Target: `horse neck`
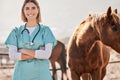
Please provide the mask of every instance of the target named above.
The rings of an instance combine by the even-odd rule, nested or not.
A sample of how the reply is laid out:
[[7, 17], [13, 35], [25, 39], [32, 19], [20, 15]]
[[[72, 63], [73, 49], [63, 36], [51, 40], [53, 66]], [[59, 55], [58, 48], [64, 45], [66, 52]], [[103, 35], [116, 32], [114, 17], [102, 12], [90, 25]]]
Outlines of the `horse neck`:
[[[83, 47], [84, 48], [84, 51], [82, 50], [82, 51], [86, 53], [87, 52], [88, 52], [92, 45], [95, 41], [99, 40], [99, 38], [98, 35], [96, 34], [96, 32], [93, 27], [91, 26], [91, 23], [88, 23], [84, 25], [82, 25], [78, 27], [82, 27], [77, 30], [79, 31], [79, 34], [77, 34], [77, 38], [76, 41], [77, 41], [77, 45], [78, 47]], [[83, 32], [84, 31], [84, 32]], [[77, 32], [78, 33], [78, 32]], [[84, 54], [84, 53], [83, 54]]]

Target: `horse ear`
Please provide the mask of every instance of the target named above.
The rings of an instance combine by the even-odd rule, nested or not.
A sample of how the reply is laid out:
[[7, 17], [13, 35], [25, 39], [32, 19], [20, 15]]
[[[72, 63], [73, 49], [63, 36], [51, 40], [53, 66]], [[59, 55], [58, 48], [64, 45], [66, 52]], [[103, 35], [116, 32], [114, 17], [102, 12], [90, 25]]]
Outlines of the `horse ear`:
[[111, 7], [112, 6], [110, 6], [107, 11], [107, 16], [110, 16], [112, 12]]
[[93, 15], [89, 14], [89, 17]]
[[115, 9], [114, 12], [115, 13], [117, 14], [117, 12], [118, 14], [117, 9]]
[[86, 21], [90, 21], [92, 18], [92, 14], [89, 14], [87, 19], [86, 20]]

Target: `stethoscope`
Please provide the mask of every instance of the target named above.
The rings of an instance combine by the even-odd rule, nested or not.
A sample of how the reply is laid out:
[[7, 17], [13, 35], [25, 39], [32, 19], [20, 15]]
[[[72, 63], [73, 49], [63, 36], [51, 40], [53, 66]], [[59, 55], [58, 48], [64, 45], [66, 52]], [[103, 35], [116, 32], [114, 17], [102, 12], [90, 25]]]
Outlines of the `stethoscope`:
[[[36, 37], [40, 31], [40, 26], [41, 28], [40, 24], [38, 24], [39, 28], [37, 32], [33, 38], [32, 41], [27, 43], [28, 44], [31, 46], [35, 45], [34, 44], [34, 41]], [[27, 31], [28, 35], [30, 33], [28, 29], [26, 27], [26, 23], [24, 28], [21, 32], [22, 36], [23, 36], [24, 31]]]

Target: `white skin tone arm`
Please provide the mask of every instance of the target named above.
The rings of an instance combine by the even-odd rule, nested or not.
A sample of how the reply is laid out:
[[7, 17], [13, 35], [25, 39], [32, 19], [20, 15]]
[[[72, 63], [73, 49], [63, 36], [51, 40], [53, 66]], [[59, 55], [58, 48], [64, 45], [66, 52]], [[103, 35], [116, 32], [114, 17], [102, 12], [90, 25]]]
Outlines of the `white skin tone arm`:
[[[23, 54], [30, 56], [30, 58], [34, 58], [43, 59], [49, 59], [50, 55], [51, 57], [52, 49], [52, 43], [48, 43], [47, 46], [46, 44], [44, 49], [37, 50], [33, 50], [23, 49], [18, 50]], [[23, 55], [22, 59], [25, 59]]]
[[50, 55], [51, 57], [52, 49], [52, 43], [49, 43], [45, 45], [44, 49], [34, 50], [25, 49], [21, 49], [18, 51], [17, 52], [17, 47], [12, 45], [9, 47], [9, 55], [10, 59], [15, 60], [27, 60], [35, 58], [42, 59], [49, 59]]

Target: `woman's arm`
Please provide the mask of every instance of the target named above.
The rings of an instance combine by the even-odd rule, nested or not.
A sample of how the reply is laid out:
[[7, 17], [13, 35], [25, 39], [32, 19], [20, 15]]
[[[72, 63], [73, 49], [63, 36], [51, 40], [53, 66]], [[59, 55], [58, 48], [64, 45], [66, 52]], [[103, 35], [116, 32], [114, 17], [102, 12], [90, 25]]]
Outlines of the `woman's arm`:
[[17, 47], [13, 45], [10, 45], [9, 48], [9, 58], [12, 60], [21, 60], [21, 55], [23, 55], [19, 52], [17, 52]]
[[39, 49], [41, 50], [36, 50], [35, 53], [35, 58], [42, 59], [49, 59], [50, 57], [51, 56], [53, 43], [50, 43], [46, 44], [44, 49], [42, 48]]
[[17, 47], [13, 45], [10, 45], [9, 48], [9, 58], [12, 60], [27, 60], [35, 58], [31, 56], [30, 55], [24, 54], [20, 52], [18, 52]]
[[22, 54], [21, 56], [21, 60], [29, 60], [35, 58], [31, 56], [26, 54]]
[[50, 55], [51, 57], [52, 49], [52, 43], [47, 43], [49, 44], [46, 44], [44, 48], [40, 48], [39, 50], [35, 50], [21, 49], [19, 50], [21, 53], [31, 56], [31, 58], [45, 59], [49, 59]]
[[22, 59], [23, 60], [27, 59], [31, 59], [35, 58], [35, 50], [23, 49], [21, 49], [18, 51], [22, 53], [22, 57], [21, 55]]

